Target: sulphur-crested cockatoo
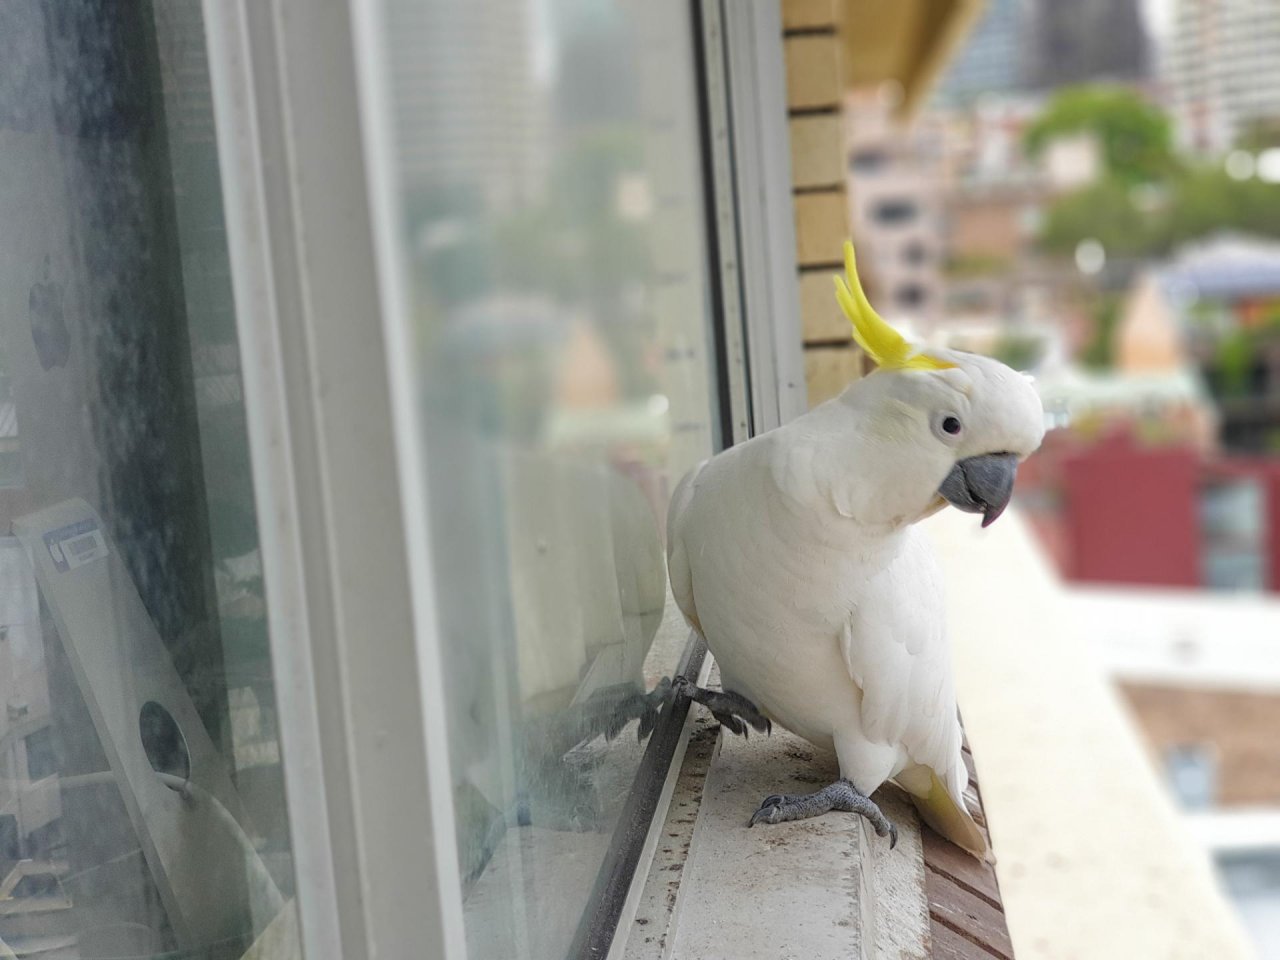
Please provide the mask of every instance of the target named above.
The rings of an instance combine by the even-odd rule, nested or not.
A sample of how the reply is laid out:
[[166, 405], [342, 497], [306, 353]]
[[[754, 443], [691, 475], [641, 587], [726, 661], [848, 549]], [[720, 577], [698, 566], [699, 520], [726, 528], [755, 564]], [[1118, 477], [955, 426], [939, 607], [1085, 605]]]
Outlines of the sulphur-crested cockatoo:
[[842, 777], [815, 794], [767, 797], [751, 819], [751, 825], [800, 819], [835, 810], [859, 813], [893, 843], [897, 833], [868, 795], [892, 778], [911, 795], [927, 823], [980, 858], [988, 855], [988, 846], [963, 803], [967, 774], [962, 755], [940, 573], [929, 542], [915, 524], [949, 503], [993, 523], [1010, 500], [1017, 464], [1037, 448], [1043, 436], [1043, 408], [1029, 380], [996, 360], [944, 349], [917, 350], [875, 313], [858, 282], [852, 245], [846, 243], [846, 279], [836, 278], [838, 301], [853, 324], [854, 337], [879, 368], [834, 398], [789, 423], [721, 453], [693, 469], [674, 490], [668, 528], [668, 566], [674, 597], [693, 628], [703, 635], [720, 668], [724, 692], [704, 690], [682, 679], [676, 687], [708, 707], [733, 731], [767, 730], [773, 720], [816, 745], [834, 749]]

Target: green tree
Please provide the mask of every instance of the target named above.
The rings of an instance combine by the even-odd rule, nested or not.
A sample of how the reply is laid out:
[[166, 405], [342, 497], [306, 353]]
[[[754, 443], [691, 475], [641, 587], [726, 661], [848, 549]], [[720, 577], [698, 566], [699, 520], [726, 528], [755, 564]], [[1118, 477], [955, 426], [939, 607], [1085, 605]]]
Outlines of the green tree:
[[1137, 207], [1130, 187], [1117, 179], [1109, 177], [1059, 198], [1049, 207], [1040, 231], [1040, 244], [1049, 252], [1071, 255], [1082, 240], [1093, 239], [1099, 241], [1109, 256], [1130, 256], [1148, 253], [1159, 244], [1160, 227], [1157, 219]]
[[1280, 237], [1280, 186], [1255, 179], [1238, 181], [1216, 167], [1177, 170], [1159, 189], [1157, 203], [1146, 202], [1139, 191], [1114, 178], [1105, 179], [1059, 198], [1050, 206], [1040, 231], [1039, 242], [1045, 251], [1069, 256], [1084, 239], [1097, 239], [1111, 257], [1164, 256], [1184, 244], [1219, 231], [1228, 230], [1270, 237]]
[[991, 356], [999, 360], [1015, 370], [1026, 371], [1034, 369], [1044, 356], [1045, 345], [1042, 339], [1034, 336], [1010, 332], [999, 339], [991, 351]]
[[[1048, 209], [1040, 234], [1041, 247], [1050, 252], [1069, 256], [1083, 239], [1097, 239], [1111, 257], [1163, 256], [1189, 241], [1224, 229], [1280, 238], [1280, 186], [1255, 179], [1235, 180], [1218, 166], [1189, 166], [1179, 162], [1172, 152], [1169, 121], [1161, 111], [1130, 90], [1118, 87], [1082, 86], [1061, 91], [1025, 133], [1025, 147], [1032, 156], [1040, 153], [1056, 136], [1087, 131], [1098, 137], [1104, 160], [1104, 173], [1100, 180], [1057, 199]], [[1280, 136], [1277, 123], [1260, 121], [1247, 128], [1244, 139], [1261, 144]]]
[[1163, 250], [1172, 249], [1188, 241], [1216, 231], [1227, 229], [1264, 236], [1280, 237], [1280, 186], [1256, 179], [1236, 180], [1217, 167], [1206, 167], [1182, 173], [1171, 185], [1170, 200], [1160, 219], [1162, 234], [1157, 245]]
[[1248, 391], [1250, 373], [1256, 358], [1256, 346], [1253, 338], [1245, 331], [1234, 331], [1222, 339], [1217, 346], [1216, 357], [1221, 387], [1223, 394], [1230, 397], [1244, 396]]
[[1110, 369], [1114, 362], [1114, 341], [1120, 313], [1120, 298], [1113, 294], [1101, 296], [1094, 311], [1094, 326], [1091, 339], [1082, 351], [1080, 359], [1085, 366], [1095, 369]]
[[1236, 146], [1241, 149], [1256, 153], [1271, 148], [1280, 146], [1280, 116], [1271, 115], [1253, 118], [1245, 123], [1237, 139]]
[[1170, 122], [1163, 112], [1127, 88], [1101, 85], [1065, 88], [1053, 98], [1040, 116], [1025, 132], [1025, 147], [1031, 157], [1039, 156], [1052, 140], [1060, 136], [1081, 133], [1092, 133], [1098, 141], [1107, 175], [1125, 184], [1152, 182], [1164, 177], [1175, 166]]

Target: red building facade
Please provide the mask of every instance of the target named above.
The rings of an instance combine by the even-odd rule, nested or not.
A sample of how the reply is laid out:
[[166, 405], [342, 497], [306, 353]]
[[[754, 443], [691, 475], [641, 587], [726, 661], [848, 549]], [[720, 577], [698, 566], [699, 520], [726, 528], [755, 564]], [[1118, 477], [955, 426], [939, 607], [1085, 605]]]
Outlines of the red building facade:
[[1048, 437], [1043, 452], [1027, 463], [1020, 485], [1027, 487], [1030, 517], [1066, 579], [1082, 582], [1280, 591], [1280, 463], [1263, 457], [1223, 456], [1207, 459], [1195, 450], [1184, 446], [1148, 445], [1125, 432], [1090, 444], [1060, 431]]

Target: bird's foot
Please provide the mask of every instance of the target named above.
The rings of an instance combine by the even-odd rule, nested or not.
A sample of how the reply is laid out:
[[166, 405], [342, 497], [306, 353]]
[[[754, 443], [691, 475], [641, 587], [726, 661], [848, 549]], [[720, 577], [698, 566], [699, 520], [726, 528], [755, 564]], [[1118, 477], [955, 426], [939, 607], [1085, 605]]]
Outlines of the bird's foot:
[[707, 707], [721, 724], [732, 732], [745, 737], [749, 736], [749, 728], [753, 728], [762, 733], [771, 734], [772, 722], [762, 714], [755, 704], [740, 694], [730, 691], [717, 691], [699, 687], [685, 677], [677, 676], [671, 685], [676, 695], [682, 695]]
[[752, 827], [758, 823], [777, 823], [814, 817], [833, 810], [856, 813], [866, 818], [879, 837], [889, 837], [891, 850], [897, 843], [897, 827], [884, 816], [877, 804], [861, 793], [847, 779], [840, 779], [814, 793], [797, 796], [774, 795], [766, 798], [750, 819], [748, 826]]
[[672, 681], [664, 677], [653, 690], [643, 693], [632, 691], [617, 702], [604, 732], [606, 740], [612, 740], [631, 719], [638, 719], [637, 739], [642, 742], [648, 737], [656, 725], [662, 708], [672, 697]]
[[650, 691], [644, 691], [634, 684], [624, 683], [598, 689], [583, 701], [569, 708], [557, 717], [554, 728], [548, 736], [553, 736], [552, 746], [545, 748], [544, 752], [557, 755], [580, 743], [602, 736], [608, 741], [613, 741], [632, 720], [639, 720], [637, 734], [640, 741], [645, 740], [655, 727], [662, 709], [672, 698], [672, 682], [666, 677]]

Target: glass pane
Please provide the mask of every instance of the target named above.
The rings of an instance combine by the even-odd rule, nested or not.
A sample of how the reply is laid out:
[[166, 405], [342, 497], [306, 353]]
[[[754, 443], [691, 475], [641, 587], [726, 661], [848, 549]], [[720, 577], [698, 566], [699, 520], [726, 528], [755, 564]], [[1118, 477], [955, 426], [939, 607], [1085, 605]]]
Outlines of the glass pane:
[[410, 274], [419, 389], [427, 432], [429, 498], [448, 675], [449, 742], [471, 958], [564, 958], [580, 922], [641, 757], [640, 718], [662, 702], [652, 691], [673, 671], [690, 634], [668, 596], [664, 557], [666, 505], [676, 480], [717, 446], [712, 340], [690, 5], [672, 0], [492, 0], [471, 4], [433, 0], [383, 0], [398, 170], [401, 250]]
[[200, 0], [8, 0], [0, 6], [0, 530], [0, 756], [0, 938], [16, 956], [41, 958], [242, 957], [275, 919], [287, 926], [294, 879], [285, 809], [257, 534]]
[[1240, 918], [1258, 950], [1259, 960], [1278, 960], [1280, 956], [1280, 854], [1260, 844], [1256, 849], [1239, 852], [1231, 851], [1218, 854], [1217, 861], [1220, 877], [1228, 895], [1239, 911]]
[[1200, 501], [1200, 524], [1202, 539], [1202, 555], [1201, 562], [1204, 584], [1213, 589], [1259, 591], [1265, 589], [1267, 569], [1263, 532], [1266, 528], [1266, 498], [1261, 484], [1254, 479], [1218, 481], [1202, 490]]

